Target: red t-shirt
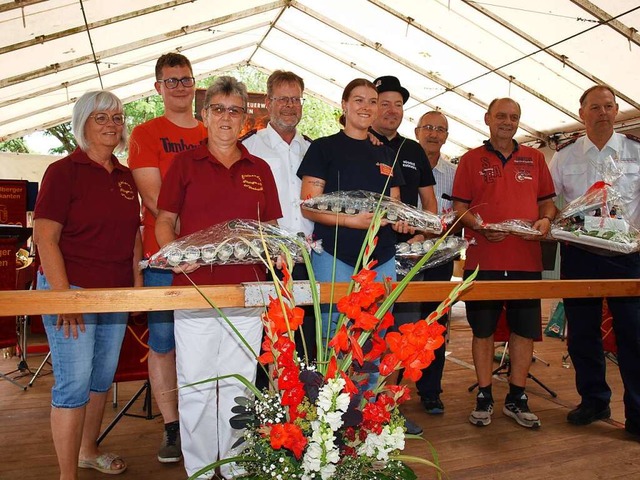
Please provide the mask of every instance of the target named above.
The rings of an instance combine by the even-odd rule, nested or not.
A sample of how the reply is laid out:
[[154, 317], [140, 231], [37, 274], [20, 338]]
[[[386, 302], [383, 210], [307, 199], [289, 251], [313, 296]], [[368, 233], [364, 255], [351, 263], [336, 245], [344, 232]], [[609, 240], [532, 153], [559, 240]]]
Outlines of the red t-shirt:
[[[180, 221], [180, 237], [185, 236], [215, 224], [234, 219], [251, 219], [265, 222], [279, 219], [282, 215], [275, 182], [269, 166], [265, 161], [250, 154], [244, 146], [238, 142], [238, 147], [242, 153], [241, 158], [228, 169], [212, 156], [205, 142], [197, 148], [178, 155], [164, 178], [158, 201], [159, 209], [178, 214]], [[205, 266], [188, 275], [197, 285], [227, 284], [237, 284], [242, 282], [261, 281], [267, 277], [264, 265], [231, 265], [229, 266]], [[185, 275], [178, 274], [174, 276], [174, 285], [191, 285]]]
[[[495, 223], [511, 219], [520, 219], [535, 222], [539, 217], [538, 202], [555, 196], [553, 181], [543, 155], [539, 150], [519, 145], [504, 165], [492, 147], [484, 145], [466, 153], [460, 160], [454, 181], [452, 197], [456, 200], [468, 203], [473, 214], [479, 214], [485, 223]], [[541, 250], [539, 241], [526, 240], [514, 235], [508, 235], [502, 242], [490, 242], [480, 233], [466, 228], [467, 236], [474, 238], [477, 244], [468, 246], [465, 269], [475, 269], [478, 264], [484, 270], [542, 271]]]
[[110, 174], [104, 167], [93, 161], [78, 147], [72, 154], [50, 165], [45, 173], [35, 207], [34, 218], [53, 220], [63, 225], [59, 242], [69, 283], [84, 288], [125, 287], [133, 285], [133, 253], [136, 234], [140, 226], [138, 193], [130, 170], [122, 165], [112, 156], [114, 169]]
[[[191, 149], [196, 148], [207, 135], [207, 131], [203, 124], [199, 122], [195, 128], [184, 128], [176, 125], [163, 116], [151, 120], [135, 127], [130, 135], [128, 165], [133, 170], [146, 167], [158, 168], [163, 179], [176, 154]], [[146, 258], [159, 250], [155, 235], [155, 217], [143, 206], [142, 210], [143, 220], [143, 251]]]

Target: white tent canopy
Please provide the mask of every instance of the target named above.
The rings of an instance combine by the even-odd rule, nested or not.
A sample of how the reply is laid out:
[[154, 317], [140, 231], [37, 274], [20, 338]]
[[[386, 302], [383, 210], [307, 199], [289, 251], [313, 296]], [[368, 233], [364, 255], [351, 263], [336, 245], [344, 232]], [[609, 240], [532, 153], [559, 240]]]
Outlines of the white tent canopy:
[[640, 2], [629, 0], [489, 0], [485, 3], [466, 0], [177, 0], [161, 2], [154, 0], [0, 0], [0, 141], [19, 137], [69, 120], [74, 99], [89, 89], [109, 88], [126, 102], [150, 95], [153, 91], [155, 59], [167, 51], [179, 51], [191, 59], [196, 77], [201, 78], [220, 73], [241, 65], [250, 65], [267, 73], [280, 68], [295, 71], [305, 79], [307, 93], [338, 106], [343, 88], [352, 78], [394, 74], [411, 93], [401, 131], [412, 138], [416, 121], [427, 110], [440, 109], [448, 116], [451, 129], [446, 151], [455, 156], [481, 143], [489, 134], [482, 118], [491, 99], [508, 95], [521, 103], [523, 112], [517, 139], [537, 145], [552, 144], [579, 130], [578, 99], [582, 91], [596, 83], [608, 83], [618, 93], [620, 128], [631, 129], [640, 124], [638, 66], [640, 62]]

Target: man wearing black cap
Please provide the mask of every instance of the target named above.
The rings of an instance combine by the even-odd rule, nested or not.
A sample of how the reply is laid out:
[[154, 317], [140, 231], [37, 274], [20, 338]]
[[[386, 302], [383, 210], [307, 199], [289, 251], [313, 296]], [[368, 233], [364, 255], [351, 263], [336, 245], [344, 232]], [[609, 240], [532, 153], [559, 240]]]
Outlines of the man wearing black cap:
[[[371, 133], [383, 143], [399, 153], [396, 161], [401, 167], [405, 181], [405, 185], [400, 187], [401, 193], [401, 200], [405, 203], [418, 207], [419, 200], [423, 210], [437, 213], [437, 204], [433, 188], [435, 182], [428, 159], [420, 144], [413, 140], [401, 136], [397, 131], [403, 119], [403, 107], [410, 95], [395, 76], [383, 76], [378, 78], [373, 82], [378, 92], [378, 115], [371, 126]], [[396, 322], [396, 327], [405, 323], [413, 323], [424, 317], [419, 305], [398, 303], [394, 307], [394, 315]], [[413, 235], [402, 235], [398, 234], [398, 241], [406, 241], [410, 243], [417, 241], [424, 241], [425, 237], [421, 234]], [[422, 429], [411, 421], [406, 419], [407, 433], [421, 433]], [[413, 280], [422, 280], [423, 276], [417, 275]]]

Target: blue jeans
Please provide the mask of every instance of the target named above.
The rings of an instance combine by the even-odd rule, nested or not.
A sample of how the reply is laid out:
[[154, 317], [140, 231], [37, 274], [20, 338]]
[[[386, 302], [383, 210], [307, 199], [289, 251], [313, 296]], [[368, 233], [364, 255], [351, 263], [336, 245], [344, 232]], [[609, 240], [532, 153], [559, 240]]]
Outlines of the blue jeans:
[[[312, 252], [311, 261], [313, 270], [317, 281], [322, 282], [331, 282], [333, 269], [334, 257], [325, 251], [319, 254]], [[339, 299], [334, 298], [334, 303], [331, 314], [331, 319], [329, 319], [329, 305], [322, 305], [322, 334], [324, 339], [330, 323], [329, 337], [333, 337], [338, 319], [339, 315], [335, 306]], [[349, 282], [354, 273], [354, 267], [335, 258], [335, 282]], [[377, 265], [373, 270], [377, 272], [376, 281], [381, 281], [386, 277], [390, 277], [392, 281], [396, 281], [395, 258], [392, 258], [381, 265]], [[369, 375], [369, 382], [366, 389], [372, 389], [375, 385], [379, 376], [377, 371]], [[384, 336], [384, 331], [380, 333]]]
[[[162, 354], [167, 353], [175, 349], [174, 320], [174, 315], [172, 310], [167, 311], [151, 311], [147, 313], [149, 333], [148, 345], [154, 352]], [[173, 273], [169, 270], [150, 268], [143, 269], [143, 279], [145, 287], [166, 287], [172, 285]]]
[[[63, 329], [56, 329], [58, 315], [42, 315], [50, 349], [55, 381], [52, 391], [51, 405], [58, 408], [79, 408], [88, 403], [90, 392], [104, 393], [110, 389], [118, 363], [120, 351], [127, 325], [128, 312], [120, 313], [99, 313], [83, 314], [85, 332], [79, 331], [77, 340], [70, 336], [65, 339]], [[38, 273], [37, 290], [50, 290], [50, 286], [42, 273]], [[71, 286], [72, 290], [80, 287]]]

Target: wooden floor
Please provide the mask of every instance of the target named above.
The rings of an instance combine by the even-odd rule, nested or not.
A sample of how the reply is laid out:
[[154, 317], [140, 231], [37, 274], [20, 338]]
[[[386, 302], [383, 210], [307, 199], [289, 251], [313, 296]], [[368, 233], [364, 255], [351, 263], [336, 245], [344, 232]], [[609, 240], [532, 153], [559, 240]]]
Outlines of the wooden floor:
[[[536, 345], [536, 354], [541, 358], [532, 364], [531, 372], [559, 395], [554, 399], [534, 382], [529, 383], [530, 408], [542, 418], [542, 428], [534, 432], [520, 427], [501, 413], [503, 399], [508, 389], [503, 377], [494, 382], [494, 395], [497, 400], [493, 422], [489, 427], [479, 428], [469, 424], [467, 419], [476, 395], [466, 389], [476, 380], [471, 365], [470, 332], [462, 306], [455, 306], [447, 360], [445, 370], [443, 399], [447, 412], [439, 417], [426, 415], [415, 397], [406, 405], [405, 414], [424, 427], [424, 437], [435, 447], [441, 466], [452, 480], [496, 479], [523, 480], [548, 478], [569, 480], [630, 479], [640, 478], [640, 444], [627, 436], [623, 428], [622, 388], [617, 368], [610, 362], [609, 375], [614, 394], [612, 405], [613, 419], [581, 428], [567, 424], [565, 418], [578, 399], [574, 386], [574, 370], [562, 367], [562, 358], [567, 345], [559, 339], [546, 338]], [[0, 480], [19, 479], [56, 479], [58, 472], [49, 426], [49, 402], [52, 379], [51, 375], [38, 378], [33, 387], [24, 391], [0, 379]], [[119, 453], [127, 460], [129, 468], [120, 478], [142, 480], [185, 479], [186, 475], [181, 465], [160, 465], [155, 457], [161, 434], [161, 419], [152, 420], [124, 417], [102, 443], [105, 449]], [[119, 394], [120, 408], [139, 389], [141, 382], [120, 383]], [[404, 453], [417, 456], [430, 456], [426, 442], [410, 440]], [[16, 357], [0, 360], [0, 371], [5, 372], [16, 367]], [[434, 472], [422, 467], [414, 467], [420, 479], [435, 479]], [[79, 479], [105, 478], [100, 473], [82, 470]], [[117, 411], [109, 403], [105, 417], [105, 425], [114, 417]], [[37, 367], [42, 357], [33, 356], [28, 360], [31, 367]], [[133, 408], [134, 413], [142, 413], [139, 401]], [[543, 314], [548, 312], [549, 302], [543, 302]], [[28, 377], [19, 382], [28, 383]], [[551, 363], [547, 367], [541, 360]]]

